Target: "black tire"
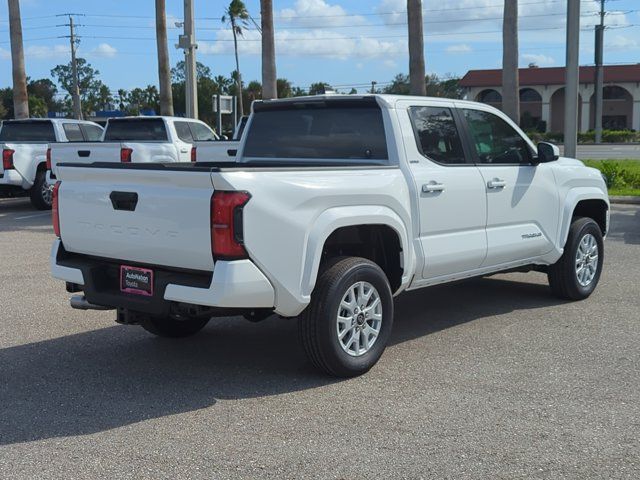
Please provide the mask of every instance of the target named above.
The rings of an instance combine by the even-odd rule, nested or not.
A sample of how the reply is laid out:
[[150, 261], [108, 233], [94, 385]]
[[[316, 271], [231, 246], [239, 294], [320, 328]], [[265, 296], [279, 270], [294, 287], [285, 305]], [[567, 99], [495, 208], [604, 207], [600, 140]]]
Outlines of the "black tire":
[[[549, 284], [554, 295], [562, 299], [575, 300], [581, 300], [587, 298], [596, 289], [602, 270], [604, 254], [602, 231], [596, 222], [590, 218], [578, 217], [573, 220], [569, 232], [563, 255], [557, 262], [549, 267], [548, 272]], [[582, 239], [589, 234], [594, 237], [598, 248], [598, 254], [596, 270], [592, 280], [588, 285], [580, 285], [576, 271], [576, 255]]]
[[[366, 259], [357, 257], [343, 257], [328, 264], [320, 274], [311, 298], [310, 304], [299, 320], [299, 338], [310, 361], [317, 368], [330, 375], [338, 377], [352, 377], [366, 373], [380, 358], [385, 349], [392, 330], [394, 309], [392, 294], [387, 277], [378, 265]], [[352, 356], [343, 348], [338, 337], [337, 322], [339, 307], [348, 290], [358, 282], [366, 282], [375, 288], [380, 299], [382, 319], [380, 324], [378, 336], [367, 352], [357, 356]]]
[[47, 195], [45, 194], [45, 190], [48, 186], [46, 180], [46, 170], [37, 170], [36, 176], [34, 184], [29, 192], [32, 205], [39, 210], [50, 210], [52, 207], [52, 196], [51, 192]]
[[158, 336], [168, 338], [181, 338], [190, 336], [195, 334], [205, 327], [209, 320], [208, 318], [194, 318], [179, 320], [169, 317], [148, 317], [139, 323], [147, 331]]

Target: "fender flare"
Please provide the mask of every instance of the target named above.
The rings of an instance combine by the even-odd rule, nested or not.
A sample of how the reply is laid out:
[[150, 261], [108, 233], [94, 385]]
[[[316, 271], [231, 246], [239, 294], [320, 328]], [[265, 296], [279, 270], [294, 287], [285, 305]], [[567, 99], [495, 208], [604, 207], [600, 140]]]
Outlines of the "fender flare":
[[301, 292], [304, 297], [309, 298], [316, 282], [323, 248], [326, 241], [333, 232], [340, 228], [345, 227], [363, 225], [384, 225], [393, 229], [398, 235], [402, 252], [402, 264], [403, 270], [401, 286], [395, 294], [405, 289], [413, 276], [415, 268], [415, 256], [413, 252], [406, 226], [399, 215], [388, 207], [367, 205], [365, 206], [352, 206], [331, 208], [321, 213], [314, 221], [313, 228], [309, 231], [306, 244], [301, 282]]
[[597, 187], [574, 187], [568, 191], [563, 204], [560, 217], [559, 240], [559, 248], [563, 249], [568, 237], [572, 217], [578, 203], [585, 200], [602, 200], [606, 205], [608, 210], [611, 208], [607, 194]]

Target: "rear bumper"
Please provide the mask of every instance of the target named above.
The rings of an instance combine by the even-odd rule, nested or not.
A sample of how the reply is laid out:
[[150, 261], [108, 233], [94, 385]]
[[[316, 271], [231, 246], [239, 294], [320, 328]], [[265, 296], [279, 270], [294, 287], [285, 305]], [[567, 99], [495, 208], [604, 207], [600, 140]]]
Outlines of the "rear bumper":
[[0, 188], [5, 187], [18, 187], [26, 190], [30, 188], [32, 184], [31, 184], [24, 179], [17, 170], [13, 169], [8, 170], [4, 170], [0, 175]]
[[54, 277], [80, 286], [89, 302], [98, 305], [125, 309], [157, 315], [169, 314], [173, 303], [225, 309], [273, 309], [275, 299], [274, 288], [258, 268], [250, 260], [228, 261], [216, 262], [214, 272], [188, 271], [149, 265], [139, 265], [154, 270], [154, 297], [145, 297], [119, 292], [119, 268], [121, 263], [117, 260], [97, 258], [66, 252], [60, 240], [55, 239], [51, 253], [51, 270]]

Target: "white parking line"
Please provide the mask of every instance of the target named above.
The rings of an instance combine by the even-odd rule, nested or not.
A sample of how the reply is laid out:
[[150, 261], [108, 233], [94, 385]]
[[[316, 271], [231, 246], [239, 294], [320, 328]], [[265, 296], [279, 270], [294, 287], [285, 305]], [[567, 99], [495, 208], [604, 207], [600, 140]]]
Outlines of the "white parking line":
[[15, 218], [15, 220], [21, 220], [26, 219], [39, 217], [47, 215], [51, 215], [51, 213], [49, 212], [45, 212], [43, 213], [42, 213], [30, 215], [18, 217]]

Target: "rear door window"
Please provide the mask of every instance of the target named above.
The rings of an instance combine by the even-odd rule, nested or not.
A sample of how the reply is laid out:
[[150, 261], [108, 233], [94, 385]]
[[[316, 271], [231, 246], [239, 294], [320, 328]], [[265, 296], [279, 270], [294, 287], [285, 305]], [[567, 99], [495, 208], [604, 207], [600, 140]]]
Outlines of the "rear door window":
[[83, 132], [85, 140], [92, 142], [100, 141], [102, 137], [103, 132], [102, 128], [95, 125], [85, 124], [81, 124], [80, 127]]
[[79, 125], [74, 123], [64, 123], [63, 128], [66, 137], [68, 141], [73, 142], [81, 142], [85, 140]]
[[409, 113], [413, 127], [419, 151], [426, 157], [437, 162], [445, 164], [464, 164], [466, 161], [461, 140], [451, 109], [445, 107], [418, 106], [409, 108]]
[[216, 137], [212, 130], [205, 126], [199, 123], [194, 122], [190, 122], [189, 124], [194, 140], [199, 141], [209, 141], [216, 140]]
[[189, 143], [193, 143], [193, 137], [191, 131], [187, 122], [175, 122], [174, 125], [178, 138], [184, 142]]
[[251, 126], [247, 133], [247, 138], [243, 156], [247, 158], [307, 160], [305, 159], [328, 160], [349, 160], [356, 164], [377, 161], [382, 164], [388, 163], [388, 154], [382, 112], [376, 101], [358, 100], [349, 101], [295, 102], [272, 105], [255, 105]]
[[0, 141], [7, 142], [56, 142], [54, 127], [51, 121], [5, 121], [0, 130]]
[[139, 119], [122, 119], [110, 120], [105, 133], [104, 141], [167, 141], [168, 137], [163, 119]]

